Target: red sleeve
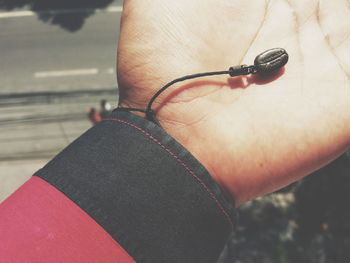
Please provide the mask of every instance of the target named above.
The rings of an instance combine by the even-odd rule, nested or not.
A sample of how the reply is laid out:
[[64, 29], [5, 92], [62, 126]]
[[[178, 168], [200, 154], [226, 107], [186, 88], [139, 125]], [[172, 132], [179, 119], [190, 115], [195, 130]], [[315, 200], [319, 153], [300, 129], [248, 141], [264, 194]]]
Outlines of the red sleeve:
[[0, 258], [2, 263], [22, 263], [27, 262], [34, 263], [49, 263], [58, 262], [73, 263], [82, 262], [87, 263], [91, 262], [116, 263], [136, 263], [115, 240], [99, 225], [79, 207], [62, 193], [46, 182], [38, 177], [33, 177], [0, 205]]

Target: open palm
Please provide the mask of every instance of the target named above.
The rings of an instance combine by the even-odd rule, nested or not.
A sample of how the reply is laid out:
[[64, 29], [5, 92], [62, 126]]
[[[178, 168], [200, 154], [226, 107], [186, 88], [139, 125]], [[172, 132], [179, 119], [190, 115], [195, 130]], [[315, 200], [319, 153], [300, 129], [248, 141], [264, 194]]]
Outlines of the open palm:
[[269, 77], [210, 77], [185, 82], [170, 88], [157, 99], [153, 107], [163, 128], [187, 148], [208, 170], [219, 184], [235, 197], [238, 204], [282, 187], [304, 176], [335, 158], [350, 146], [350, 3], [346, 0], [303, 0], [247, 0], [243, 1], [219, 0], [125, 0], [118, 54], [118, 76], [121, 106], [144, 108], [154, 93], [169, 81], [187, 74], [228, 69], [231, 65], [252, 64], [256, 55], [270, 48], [281, 47], [286, 49], [290, 57], [286, 68]]

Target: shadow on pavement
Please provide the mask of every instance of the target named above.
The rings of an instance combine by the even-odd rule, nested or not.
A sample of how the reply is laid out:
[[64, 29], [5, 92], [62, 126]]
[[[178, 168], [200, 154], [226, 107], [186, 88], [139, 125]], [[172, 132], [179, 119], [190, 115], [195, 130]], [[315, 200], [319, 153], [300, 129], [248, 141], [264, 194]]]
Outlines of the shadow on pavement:
[[[47, 107], [47, 112], [35, 113], [32, 114], [28, 113], [23, 115], [19, 114], [15, 119], [11, 114], [7, 118], [1, 115], [0, 120], [0, 127], [4, 128], [7, 127], [13, 127], [27, 125], [35, 125], [65, 122], [73, 122], [85, 119], [86, 114], [83, 109], [79, 109], [79, 103], [84, 102], [94, 102], [99, 100], [99, 97], [117, 97], [117, 89], [114, 87], [105, 89], [93, 90], [61, 91], [56, 92], [48, 91], [41, 92], [5, 94], [0, 95], [0, 110], [9, 109], [11, 110], [14, 107], [19, 107], [39, 105]], [[69, 103], [77, 104], [78, 110], [79, 111], [73, 112], [67, 110], [59, 113], [56, 113], [49, 110], [48, 106], [59, 105], [69, 105]], [[26, 108], [21, 110], [26, 112]]]
[[13, 119], [13, 118], [6, 119], [2, 119], [0, 120], [0, 124], [2, 127], [9, 126], [14, 127], [14, 126], [33, 125], [46, 124], [53, 123], [57, 123], [71, 121], [78, 121], [84, 119], [85, 115], [83, 111], [80, 113], [58, 114], [54, 115], [55, 114], [49, 114], [31, 115], [20, 118]]
[[98, 95], [115, 96], [117, 95], [117, 87], [112, 87], [114, 88], [110, 88], [95, 90], [88, 90], [66, 91], [62, 91], [52, 92], [54, 91], [40, 92], [21, 93], [1, 94], [0, 97], [0, 109], [4, 107], [19, 106], [38, 104], [46, 103], [49, 104], [54, 103], [58, 100], [66, 99], [70, 99], [85, 96], [94, 96]]
[[102, 89], [94, 90], [89, 89], [54, 91], [49, 90], [29, 93], [28, 92], [16, 93], [0, 94], [0, 162], [4, 161], [30, 159], [47, 159], [51, 158], [91, 126], [88, 116], [88, 111], [92, 106], [97, 108], [102, 99], [109, 101], [114, 106], [118, 97], [118, 91], [116, 87], [111, 87]]
[[96, 12], [96, 10], [101, 9], [108, 7], [114, 0], [43, 0], [0, 0], [0, 9], [11, 11], [17, 8], [28, 8], [38, 14], [39, 19], [43, 21], [54, 25], [58, 25], [67, 30], [73, 32], [79, 30], [84, 24], [85, 20]]

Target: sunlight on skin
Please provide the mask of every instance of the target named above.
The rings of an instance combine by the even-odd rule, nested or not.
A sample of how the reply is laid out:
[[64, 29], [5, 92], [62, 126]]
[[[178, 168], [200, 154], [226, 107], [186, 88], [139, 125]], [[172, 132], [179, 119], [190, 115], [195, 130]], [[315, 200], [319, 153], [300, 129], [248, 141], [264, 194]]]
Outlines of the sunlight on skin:
[[187, 74], [227, 69], [232, 65], [253, 63], [255, 56], [267, 49], [275, 47], [285, 48], [291, 57], [283, 72], [276, 79], [263, 82], [247, 77], [231, 79], [221, 76], [185, 82], [172, 87], [157, 99], [154, 108], [163, 128], [187, 148], [209, 171], [217, 182], [234, 196], [237, 205], [256, 197], [278, 189], [308, 174], [326, 164], [348, 149], [350, 142], [350, 86], [349, 82], [350, 32], [350, 16], [349, 5], [346, 0], [324, 1], [310, 0], [306, 1], [288, 0], [265, 1], [257, 0], [242, 1], [216, 0], [171, 1], [157, 0], [126, 0], [118, 56], [118, 79], [120, 86], [120, 106], [145, 107], [150, 97], [167, 82]]

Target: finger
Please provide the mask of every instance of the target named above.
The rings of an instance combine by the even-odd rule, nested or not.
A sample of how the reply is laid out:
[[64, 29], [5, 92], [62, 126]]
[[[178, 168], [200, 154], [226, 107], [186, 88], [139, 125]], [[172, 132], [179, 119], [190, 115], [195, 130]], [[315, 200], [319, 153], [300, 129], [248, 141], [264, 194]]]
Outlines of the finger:
[[281, 0], [277, 0], [275, 1], [271, 1], [266, 11], [264, 21], [262, 26], [251, 45], [242, 63], [251, 63], [259, 53], [271, 48], [280, 47], [286, 49], [289, 55], [288, 70], [288, 75], [296, 79], [300, 78], [302, 68], [293, 65], [302, 65], [302, 55], [299, 49], [298, 38], [297, 32], [298, 28], [296, 14], [295, 10], [290, 5], [287, 1]]
[[340, 65], [343, 70], [347, 75], [349, 79], [350, 77], [350, 11], [350, 2], [346, 0], [326, 1], [322, 0], [319, 4], [317, 8], [317, 15], [320, 27], [323, 33], [329, 47], [337, 58]]

